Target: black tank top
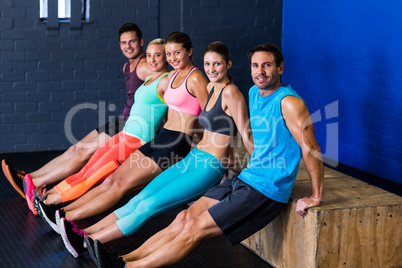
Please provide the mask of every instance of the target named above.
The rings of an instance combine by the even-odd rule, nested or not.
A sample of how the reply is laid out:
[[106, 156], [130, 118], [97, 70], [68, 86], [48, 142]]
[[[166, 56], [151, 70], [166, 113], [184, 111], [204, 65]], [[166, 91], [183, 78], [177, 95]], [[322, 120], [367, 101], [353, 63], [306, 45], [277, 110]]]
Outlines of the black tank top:
[[205, 106], [199, 116], [199, 121], [202, 126], [207, 130], [212, 132], [230, 136], [235, 136], [237, 132], [237, 129], [234, 121], [232, 117], [226, 114], [223, 110], [221, 105], [222, 101], [222, 93], [224, 89], [222, 89], [220, 94], [214, 106], [207, 112], [206, 109], [208, 103], [214, 91], [213, 87], [210, 92]]

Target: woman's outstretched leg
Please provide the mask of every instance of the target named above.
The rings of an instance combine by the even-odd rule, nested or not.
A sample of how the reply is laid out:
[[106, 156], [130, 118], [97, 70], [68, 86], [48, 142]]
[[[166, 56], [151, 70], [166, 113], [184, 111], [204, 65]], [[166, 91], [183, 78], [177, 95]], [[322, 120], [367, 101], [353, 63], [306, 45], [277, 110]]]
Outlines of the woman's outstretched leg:
[[103, 184], [107, 184], [109, 185], [106, 190], [82, 206], [74, 210], [74, 212], [71, 211], [67, 217], [72, 217], [76, 220], [94, 216], [113, 208], [124, 196], [133, 191], [143, 188], [153, 179], [163, 171], [159, 167], [154, 161], [143, 155], [140, 151], [136, 151], [110, 176], [102, 183], [99, 187]]
[[4, 160], [2, 162], [2, 168], [5, 175], [10, 182], [11, 185], [19, 192], [22, 197], [26, 198], [25, 191], [23, 185], [23, 180], [25, 175], [29, 175], [29, 179], [31, 183], [31, 188], [40, 188], [43, 186], [60, 181], [80, 170], [85, 164], [98, 146], [98, 144], [102, 144], [106, 140], [111, 137], [104, 133], [99, 135], [97, 131], [94, 130], [79, 142], [71, 147], [61, 155], [55, 158], [38, 170], [30, 173], [16, 169], [10, 165]]
[[73, 202], [63, 208], [66, 214], [66, 218], [69, 220], [73, 220], [74, 221], [79, 220], [81, 219], [76, 217], [77, 213], [75, 213], [75, 211], [89, 202], [97, 196], [106, 191], [110, 186], [110, 184], [105, 182], [109, 179], [106, 179], [104, 182], [97, 186], [93, 188], [89, 191]]
[[94, 130], [76, 144], [71, 146], [70, 148], [61, 155], [52, 160], [36, 171], [29, 173], [35, 186], [39, 188], [43, 186], [58, 182], [79, 171], [83, 167], [98, 148], [106, 142], [111, 137], [103, 132], [100, 134], [95, 130]]
[[90, 235], [94, 234], [103, 230], [113, 224], [118, 220], [118, 218], [113, 212], [111, 213], [96, 223], [92, 225], [85, 229], [84, 230]]
[[75, 200], [84, 194], [94, 186], [103, 181], [107, 176], [111, 174], [135, 151], [144, 143], [141, 140], [134, 136], [127, 135], [123, 131], [115, 135], [96, 151], [86, 165], [77, 173], [70, 176], [55, 186], [54, 189], [58, 194], [49, 194], [47, 204], [57, 204], [64, 202]]
[[118, 218], [115, 213], [111, 213], [100, 221], [86, 229], [85, 230], [90, 236], [93, 240], [98, 240], [102, 243], [106, 243], [111, 241], [117, 239], [124, 237], [124, 235], [119, 228], [115, 222], [119, 219]]

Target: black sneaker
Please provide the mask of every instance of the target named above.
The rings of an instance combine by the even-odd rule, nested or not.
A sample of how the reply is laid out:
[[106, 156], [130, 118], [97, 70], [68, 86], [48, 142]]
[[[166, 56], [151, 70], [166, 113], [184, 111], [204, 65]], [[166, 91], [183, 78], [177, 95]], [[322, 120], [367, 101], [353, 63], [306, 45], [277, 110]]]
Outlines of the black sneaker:
[[75, 258], [78, 258], [78, 256], [87, 250], [84, 246], [84, 240], [88, 235], [85, 231], [79, 228], [75, 223], [64, 218], [62, 218], [61, 223], [60, 230], [63, 241], [66, 248]]
[[125, 267], [125, 263], [122, 258], [118, 256], [117, 252], [112, 251], [112, 252], [105, 250], [99, 240], [95, 240], [94, 242], [94, 246], [95, 256], [97, 261], [95, 263], [97, 264], [98, 268], [121, 268]]
[[39, 215], [44, 221], [48, 223], [53, 230], [59, 234], [60, 234], [60, 229], [56, 222], [56, 211], [58, 211], [60, 207], [56, 205], [47, 205], [43, 203], [39, 197], [35, 196], [33, 200], [33, 203], [35, 208]]

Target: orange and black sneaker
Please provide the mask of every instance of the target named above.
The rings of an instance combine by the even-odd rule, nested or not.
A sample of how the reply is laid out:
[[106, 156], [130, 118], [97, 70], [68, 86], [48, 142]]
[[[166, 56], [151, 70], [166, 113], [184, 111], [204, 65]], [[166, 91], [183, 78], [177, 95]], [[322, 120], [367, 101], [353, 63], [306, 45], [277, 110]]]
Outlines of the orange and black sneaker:
[[24, 177], [26, 174], [26, 172], [18, 170], [13, 167], [9, 164], [3, 158], [2, 163], [2, 169], [4, 174], [8, 180], [9, 182], [18, 193], [25, 199], [27, 199], [26, 198], [23, 187], [23, 181]]

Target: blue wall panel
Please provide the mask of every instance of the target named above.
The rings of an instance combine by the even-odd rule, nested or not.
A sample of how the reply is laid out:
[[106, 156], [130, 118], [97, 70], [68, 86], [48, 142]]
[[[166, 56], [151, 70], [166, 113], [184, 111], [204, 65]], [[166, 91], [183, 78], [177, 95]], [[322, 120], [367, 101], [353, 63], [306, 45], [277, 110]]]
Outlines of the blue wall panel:
[[[307, 102], [310, 112], [321, 116], [321, 120], [317, 119], [315, 125], [319, 142], [325, 157], [330, 158], [331, 164], [336, 165], [337, 162], [369, 172], [402, 184], [402, 145], [401, 141], [402, 133], [402, 33], [402, 2], [398, 0], [378, 1], [369, 0], [349, 1], [323, 1], [315, 0], [309, 1], [283, 0], [283, 29], [282, 46], [285, 59], [285, 70], [282, 82], [291, 84]], [[338, 116], [332, 117], [327, 115], [325, 109], [329, 110]], [[338, 125], [338, 130], [330, 127]]]

